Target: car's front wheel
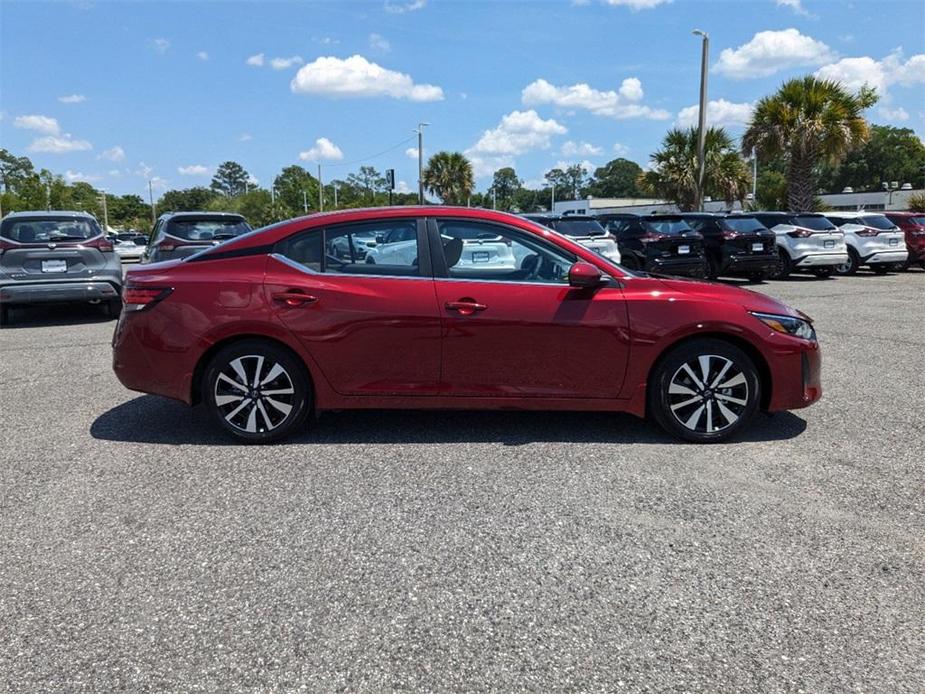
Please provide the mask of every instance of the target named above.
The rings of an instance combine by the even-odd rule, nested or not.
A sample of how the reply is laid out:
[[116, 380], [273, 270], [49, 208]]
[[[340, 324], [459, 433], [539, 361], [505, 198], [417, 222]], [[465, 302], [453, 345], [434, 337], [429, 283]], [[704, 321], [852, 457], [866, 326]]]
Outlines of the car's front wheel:
[[717, 339], [697, 339], [680, 346], [668, 353], [657, 366], [649, 383], [648, 397], [649, 412], [666, 431], [688, 441], [708, 443], [725, 440], [743, 428], [757, 410], [761, 396], [760, 380], [754, 363], [746, 353], [732, 344]]
[[309, 379], [301, 361], [285, 348], [263, 340], [245, 340], [230, 345], [218, 351], [206, 367], [202, 384], [202, 399], [212, 416], [224, 430], [239, 440], [249, 443], [266, 443], [287, 437], [302, 427], [311, 409], [312, 399]]

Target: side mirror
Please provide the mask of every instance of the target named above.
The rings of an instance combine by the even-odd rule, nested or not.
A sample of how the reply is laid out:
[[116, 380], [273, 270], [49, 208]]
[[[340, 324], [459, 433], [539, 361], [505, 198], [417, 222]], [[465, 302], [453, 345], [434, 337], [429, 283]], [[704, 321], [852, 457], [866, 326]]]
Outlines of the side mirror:
[[591, 288], [596, 287], [603, 283], [603, 277], [601, 272], [595, 266], [583, 261], [578, 261], [571, 266], [568, 273], [569, 285], [573, 287], [586, 288]]

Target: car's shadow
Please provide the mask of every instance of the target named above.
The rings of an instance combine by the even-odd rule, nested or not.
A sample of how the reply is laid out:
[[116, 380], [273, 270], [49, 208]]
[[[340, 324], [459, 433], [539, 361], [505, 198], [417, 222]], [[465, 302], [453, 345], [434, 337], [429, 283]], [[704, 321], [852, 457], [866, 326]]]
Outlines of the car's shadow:
[[61, 305], [56, 304], [46, 306], [40, 305], [12, 307], [8, 321], [0, 326], [4, 329], [16, 329], [42, 327], [51, 327], [109, 322], [114, 319], [107, 314], [105, 307], [101, 305], [83, 304]]
[[[614, 443], [672, 443], [677, 441], [654, 424], [623, 413], [503, 411], [357, 410], [324, 413], [300, 435], [288, 440], [288, 444], [479, 443], [497, 443], [513, 446], [539, 442]], [[94, 438], [113, 441], [178, 445], [235, 445], [233, 441], [209, 418], [203, 407], [188, 408], [183, 404], [155, 396], [144, 395], [117, 406], [99, 416], [91, 426], [90, 433]], [[770, 415], [757, 415], [751, 425], [730, 442], [787, 440], [796, 437], [806, 429], [805, 420], [789, 412]]]

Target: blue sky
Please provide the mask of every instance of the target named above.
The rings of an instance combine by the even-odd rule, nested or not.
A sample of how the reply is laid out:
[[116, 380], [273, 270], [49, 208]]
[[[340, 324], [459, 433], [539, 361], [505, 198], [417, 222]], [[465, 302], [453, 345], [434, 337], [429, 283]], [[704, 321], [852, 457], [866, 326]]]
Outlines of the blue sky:
[[320, 161], [326, 179], [344, 176], [364, 163], [395, 171], [407, 188], [416, 189], [413, 128], [426, 120], [425, 154], [444, 149], [465, 151], [475, 163], [479, 190], [487, 187], [493, 169], [512, 164], [523, 179], [535, 182], [560, 161], [601, 164], [620, 155], [644, 164], [669, 126], [695, 120], [699, 81], [700, 42], [690, 31], [699, 27], [711, 35], [710, 121], [739, 133], [753, 103], [789, 77], [817, 71], [855, 86], [866, 83], [879, 87], [882, 99], [869, 113], [871, 121], [909, 127], [925, 136], [925, 3], [896, 1], [747, 0], [719, 2], [684, 0], [589, 0], [574, 2], [454, 2], [443, 0], [380, 0], [376, 2], [53, 2], [2, 2], [0, 10], [0, 145], [72, 180], [87, 180], [114, 193], [146, 193], [146, 176], [160, 189], [207, 185], [217, 164], [236, 159], [262, 184], [269, 184], [282, 167], [296, 162], [314, 171]]

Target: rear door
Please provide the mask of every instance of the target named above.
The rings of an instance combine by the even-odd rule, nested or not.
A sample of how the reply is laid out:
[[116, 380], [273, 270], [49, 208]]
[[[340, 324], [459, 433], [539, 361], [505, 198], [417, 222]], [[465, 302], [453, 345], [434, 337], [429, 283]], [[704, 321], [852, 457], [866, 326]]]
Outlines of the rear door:
[[[439, 387], [441, 322], [436, 300], [423, 222], [413, 217], [375, 222], [334, 224], [295, 234], [279, 244], [268, 260], [264, 286], [268, 302], [279, 319], [302, 343], [335, 391], [349, 395], [434, 395]], [[356, 247], [352, 237], [366, 238], [370, 235], [409, 234], [417, 248], [407, 261], [402, 254], [390, 258], [391, 262], [366, 263], [366, 252], [345, 257], [335, 249]]]
[[[620, 393], [628, 356], [627, 312], [621, 289], [615, 281], [594, 290], [570, 288], [566, 275], [576, 256], [523, 230], [467, 219], [442, 218], [431, 220], [430, 235], [436, 273], [435, 288], [443, 323], [443, 359], [442, 380], [447, 394], [457, 396], [575, 398], [614, 398]], [[457, 260], [461, 239], [480, 234], [501, 236], [523, 260], [519, 268], [502, 270], [460, 264]]]

